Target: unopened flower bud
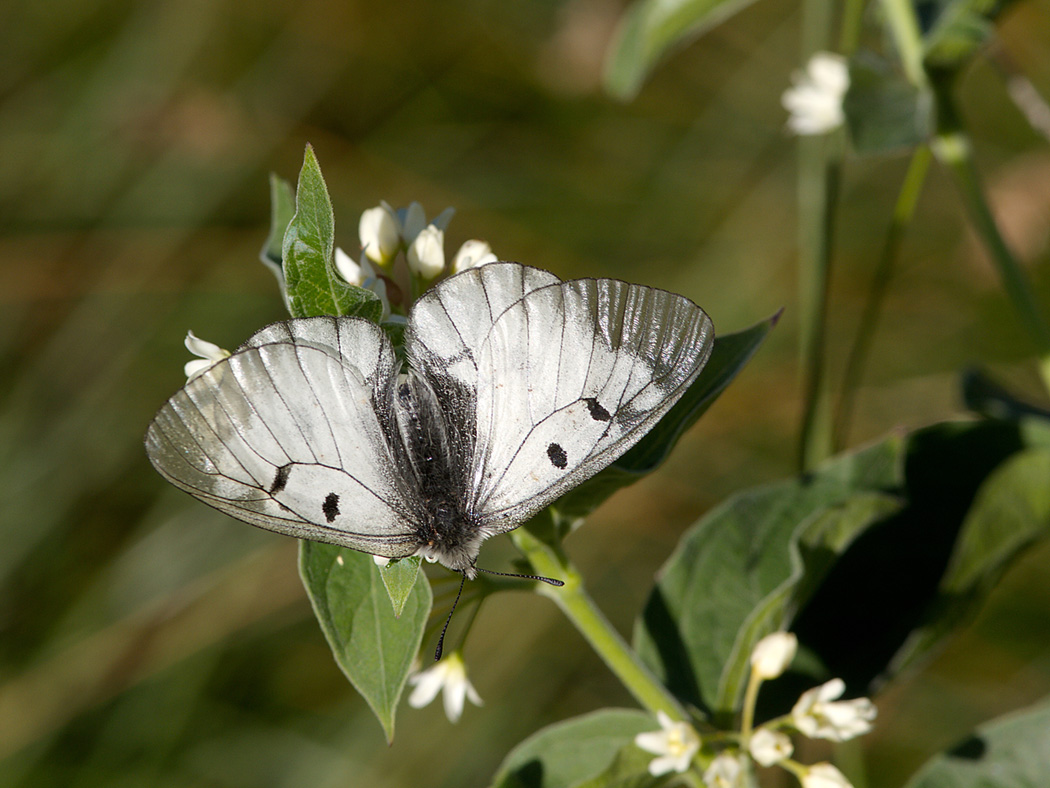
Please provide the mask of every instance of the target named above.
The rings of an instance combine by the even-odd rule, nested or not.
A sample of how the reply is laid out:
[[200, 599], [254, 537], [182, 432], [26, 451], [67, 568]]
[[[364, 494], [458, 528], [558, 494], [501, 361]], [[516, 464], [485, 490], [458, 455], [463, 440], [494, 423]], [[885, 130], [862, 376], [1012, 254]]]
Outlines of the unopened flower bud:
[[464, 242], [455, 255], [452, 267], [453, 274], [489, 263], [494, 262], [498, 259], [487, 242], [481, 240], [473, 239]]
[[444, 239], [444, 233], [433, 225], [428, 225], [418, 233], [408, 249], [407, 256], [408, 265], [413, 272], [427, 280], [434, 279], [444, 270], [445, 262], [443, 245]]
[[397, 218], [385, 203], [362, 212], [359, 224], [359, 239], [365, 255], [371, 260], [382, 266], [388, 266], [399, 250], [401, 242]]

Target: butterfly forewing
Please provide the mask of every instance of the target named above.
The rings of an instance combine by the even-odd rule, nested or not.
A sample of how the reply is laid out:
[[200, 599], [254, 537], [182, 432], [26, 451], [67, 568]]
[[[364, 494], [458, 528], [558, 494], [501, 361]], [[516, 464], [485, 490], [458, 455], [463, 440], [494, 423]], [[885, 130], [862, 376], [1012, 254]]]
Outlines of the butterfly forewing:
[[240, 351], [187, 384], [159, 412], [147, 433], [147, 450], [156, 468], [172, 482], [213, 506], [262, 527], [297, 536], [336, 543], [392, 557], [410, 554], [416, 549], [414, 524], [422, 506], [396, 466], [379, 413], [386, 411], [395, 373], [393, 352], [378, 326], [359, 319], [310, 318], [269, 326], [254, 336]]
[[477, 383], [477, 366], [475, 356], [495, 322], [507, 309], [533, 290], [560, 282], [552, 274], [538, 269], [511, 263], [496, 263], [465, 271], [425, 293], [414, 305], [406, 345], [413, 366], [433, 383], [450, 377], [468, 388], [473, 396]]
[[612, 462], [635, 443], [673, 405], [698, 374], [710, 352], [714, 332], [709, 318], [688, 299], [661, 291], [611, 280], [579, 280], [533, 290], [503, 312], [476, 353], [478, 364], [477, 442], [472, 470], [472, 505], [483, 523], [499, 531], [512, 528]]

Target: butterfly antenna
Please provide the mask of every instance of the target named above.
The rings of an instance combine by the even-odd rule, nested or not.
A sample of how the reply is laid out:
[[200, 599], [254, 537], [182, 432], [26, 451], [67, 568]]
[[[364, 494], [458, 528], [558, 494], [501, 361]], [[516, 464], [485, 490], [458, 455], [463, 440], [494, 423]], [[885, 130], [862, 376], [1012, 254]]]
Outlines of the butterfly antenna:
[[438, 641], [434, 657], [435, 661], [440, 661], [443, 651], [443, 645], [446, 633], [451, 621], [451, 619], [461, 597], [467, 575], [463, 573], [461, 578], [461, 582], [457, 594], [447, 618]]
[[560, 587], [564, 586], [564, 582], [559, 580], [542, 576], [538, 576], [523, 574], [508, 573], [485, 569], [479, 567], [475, 567], [476, 570], [487, 574], [508, 577], [540, 581], [556, 587]]

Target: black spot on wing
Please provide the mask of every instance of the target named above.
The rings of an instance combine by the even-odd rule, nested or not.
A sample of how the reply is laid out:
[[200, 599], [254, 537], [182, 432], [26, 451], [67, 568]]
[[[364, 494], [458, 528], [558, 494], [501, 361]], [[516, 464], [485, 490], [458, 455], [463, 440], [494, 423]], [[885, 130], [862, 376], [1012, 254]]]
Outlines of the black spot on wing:
[[567, 455], [564, 449], [556, 443], [551, 443], [548, 447], [547, 452], [548, 458], [555, 467], [562, 469], [567, 466]]
[[333, 522], [340, 512], [338, 506], [339, 496], [333, 492], [327, 495], [323, 504], [322, 509], [328, 523]]
[[290, 463], [278, 468], [269, 491], [269, 495], [275, 495], [283, 490], [286, 486], [292, 466]]
[[600, 404], [596, 398], [583, 398], [583, 402], [587, 405], [591, 418], [596, 421], [611, 421], [611, 414]]

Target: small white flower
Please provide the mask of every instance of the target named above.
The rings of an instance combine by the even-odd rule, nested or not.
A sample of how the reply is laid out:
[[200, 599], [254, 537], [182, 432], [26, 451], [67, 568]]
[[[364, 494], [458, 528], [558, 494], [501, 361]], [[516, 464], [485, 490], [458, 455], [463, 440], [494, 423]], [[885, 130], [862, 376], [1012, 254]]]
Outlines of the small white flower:
[[844, 701], [835, 701], [845, 691], [845, 683], [837, 678], [803, 693], [791, 712], [792, 724], [802, 733], [809, 737], [841, 742], [869, 732], [878, 710], [867, 697]]
[[455, 274], [468, 269], [478, 267], [498, 260], [488, 243], [482, 240], [473, 239], [464, 242], [455, 255], [452, 267], [452, 273]]
[[467, 678], [465, 664], [459, 652], [454, 652], [429, 668], [410, 677], [409, 682], [415, 687], [408, 700], [410, 707], [421, 708], [435, 699], [440, 692], [444, 693], [443, 701], [446, 715], [451, 722], [456, 723], [462, 714], [466, 698], [479, 707], [483, 703], [473, 686]]
[[804, 72], [794, 72], [792, 79], [794, 85], [782, 94], [782, 104], [790, 113], [787, 125], [792, 132], [801, 135], [823, 134], [840, 126], [845, 120], [842, 104], [850, 83], [847, 60], [839, 55], [826, 52], [818, 52], [811, 57]]
[[184, 366], [184, 371], [188, 382], [199, 376], [212, 366], [230, 356], [230, 352], [210, 342], [197, 338], [190, 330], [184, 342], [189, 351], [200, 358], [187, 362]]
[[728, 753], [722, 753], [715, 757], [703, 775], [703, 782], [709, 788], [743, 788], [747, 783], [747, 773], [739, 757]]
[[649, 763], [648, 770], [651, 775], [659, 776], [672, 772], [682, 773], [688, 769], [692, 759], [699, 749], [701, 743], [699, 736], [691, 726], [684, 722], [674, 722], [664, 711], [657, 711], [657, 718], [661, 727], [661, 731], [644, 732], [635, 736], [634, 743], [641, 749], [658, 756]]
[[401, 241], [399, 223], [397, 217], [389, 206], [384, 202], [378, 206], [367, 210], [362, 213], [359, 224], [359, 238], [362, 249], [367, 257], [381, 266], [388, 266], [400, 248]]
[[431, 224], [422, 229], [408, 247], [407, 258], [410, 269], [415, 273], [427, 280], [433, 279], [443, 271], [445, 266], [444, 247], [444, 231]]
[[349, 284], [370, 290], [378, 296], [383, 306], [383, 315], [381, 320], [385, 320], [390, 313], [390, 307], [385, 280], [378, 274], [370, 263], [367, 257], [363, 257], [360, 265], [341, 249], [337, 247], [335, 251], [335, 266], [341, 277]]
[[793, 660], [797, 650], [797, 637], [791, 632], [774, 632], [761, 639], [755, 646], [751, 655], [752, 672], [763, 680], [773, 679], [781, 675]]
[[799, 779], [803, 788], [854, 788], [848, 779], [834, 766], [825, 762], [809, 766]]
[[372, 555], [375, 565], [381, 568], [385, 567], [389, 564], [391, 559], [386, 557], [377, 555]]
[[767, 767], [779, 762], [791, 756], [793, 752], [793, 746], [789, 737], [783, 733], [764, 728], [758, 728], [751, 736], [748, 743], [748, 750], [752, 758], [761, 765]]

